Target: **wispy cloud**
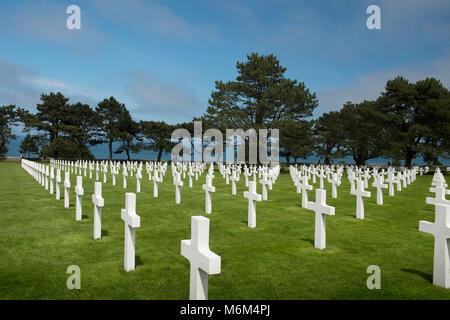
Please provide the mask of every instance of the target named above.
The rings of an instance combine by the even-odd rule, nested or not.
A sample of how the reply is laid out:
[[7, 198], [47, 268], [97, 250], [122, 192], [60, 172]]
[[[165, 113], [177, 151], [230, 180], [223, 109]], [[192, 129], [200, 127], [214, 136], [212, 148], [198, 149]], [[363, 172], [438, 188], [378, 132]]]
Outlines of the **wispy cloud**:
[[82, 22], [80, 30], [67, 30], [66, 21], [69, 15], [66, 13], [67, 3], [62, 1], [27, 1], [14, 3], [8, 12], [0, 12], [0, 27], [4, 30], [8, 30], [8, 34], [12, 34], [30, 41], [40, 41], [42, 40], [57, 44], [62, 44], [70, 46], [70, 48], [81, 48], [78, 50], [83, 50], [95, 47], [99, 42], [109, 37], [95, 26], [95, 19], [90, 15], [89, 10], [82, 10], [81, 14]]
[[37, 103], [40, 103], [40, 95], [43, 93], [56, 92], [60, 91], [69, 98], [71, 103], [78, 102], [86, 103], [94, 107], [103, 98], [114, 94], [110, 91], [97, 89], [43, 76], [37, 71], [30, 67], [21, 65], [8, 61], [0, 59], [0, 105], [6, 105], [13, 104], [34, 111]]
[[338, 87], [326, 89], [318, 92], [319, 106], [314, 113], [318, 116], [325, 112], [332, 110], [339, 110], [345, 102], [350, 101], [358, 103], [364, 100], [372, 100], [377, 98], [384, 89], [386, 82], [398, 76], [402, 76], [413, 82], [424, 79], [428, 77], [434, 77], [440, 80], [445, 87], [450, 88], [450, 55], [431, 61], [430, 62], [414, 66], [406, 66], [393, 68], [371, 72], [367, 74], [361, 74], [357, 76], [354, 81], [345, 85]]
[[176, 14], [168, 7], [151, 0], [130, 0], [126, 1], [118, 0], [94, 0], [90, 2], [98, 9], [99, 13], [109, 20], [120, 25], [131, 29], [144, 35], [150, 33], [154, 35], [163, 36], [185, 41], [202, 41], [214, 39], [220, 36], [219, 30], [212, 24], [199, 24], [187, 21], [186, 19]]
[[198, 116], [204, 109], [204, 105], [200, 101], [193, 93], [169, 83], [165, 83], [146, 72], [140, 71], [129, 71], [124, 74], [126, 90], [128, 95], [136, 102], [136, 106], [133, 110], [136, 117], [141, 120], [163, 120], [172, 123], [179, 123], [185, 121], [191, 121], [194, 116]]

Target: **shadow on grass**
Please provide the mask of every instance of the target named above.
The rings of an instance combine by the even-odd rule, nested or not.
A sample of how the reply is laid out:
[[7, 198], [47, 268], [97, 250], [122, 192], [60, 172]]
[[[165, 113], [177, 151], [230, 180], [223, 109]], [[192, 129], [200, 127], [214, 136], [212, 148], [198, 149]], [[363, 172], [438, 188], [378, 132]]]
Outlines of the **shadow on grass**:
[[314, 245], [314, 240], [308, 239], [301, 239], [301, 241], [309, 242], [313, 247]]
[[101, 236], [104, 237], [109, 235], [108, 230], [103, 230], [102, 228], [101, 232]]
[[139, 255], [135, 255], [135, 264], [136, 268], [138, 266], [144, 265], [143, 261], [141, 260], [141, 256]]
[[82, 215], [82, 219], [88, 219], [88, 215]]
[[413, 274], [416, 274], [420, 276], [424, 279], [431, 283], [432, 283], [433, 279], [433, 276], [430, 274], [422, 272], [417, 270], [411, 269], [402, 268], [401, 271]]
[[248, 220], [243, 220], [240, 222], [246, 225], [248, 225]]

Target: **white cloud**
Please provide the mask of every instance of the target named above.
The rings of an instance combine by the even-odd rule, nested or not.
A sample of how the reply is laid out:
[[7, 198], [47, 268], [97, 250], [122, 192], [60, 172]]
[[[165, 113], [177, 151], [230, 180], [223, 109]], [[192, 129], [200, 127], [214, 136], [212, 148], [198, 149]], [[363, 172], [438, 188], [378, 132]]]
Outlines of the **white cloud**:
[[132, 110], [136, 113], [136, 118], [144, 120], [163, 120], [172, 123], [177, 123], [185, 121], [191, 121], [194, 116], [199, 116], [205, 107], [203, 105], [193, 92], [183, 89], [171, 84], [164, 83], [147, 73], [140, 71], [130, 71], [125, 74], [127, 93], [136, 103], [136, 108]]
[[413, 82], [424, 79], [428, 77], [433, 77], [439, 79], [445, 87], [450, 88], [450, 55], [424, 64], [413, 66], [407, 66], [387, 69], [359, 75], [356, 77], [355, 81], [339, 87], [331, 88], [324, 90], [318, 92], [319, 106], [315, 111], [315, 115], [319, 116], [324, 112], [335, 110], [339, 110], [345, 102], [350, 101], [358, 103], [364, 100], [372, 100], [377, 98], [384, 89], [386, 82], [398, 76], [402, 76]]
[[68, 4], [64, 2], [36, 1], [31, 1], [16, 2], [9, 11], [0, 12], [0, 27], [4, 30], [8, 30], [8, 34], [13, 34], [31, 41], [38, 41], [43, 40], [58, 44], [62, 43], [69, 46], [72, 51], [76, 47], [77, 53], [90, 48], [94, 48], [107, 36], [95, 26], [95, 21], [90, 14], [89, 10], [85, 10], [81, 9], [81, 30], [69, 30], [66, 25], [66, 21], [69, 16], [66, 12]]
[[210, 40], [219, 37], [219, 31], [213, 24], [197, 24], [189, 22], [184, 18], [176, 14], [167, 7], [151, 0], [130, 0], [126, 1], [118, 0], [92, 0], [91, 3], [95, 5], [100, 13], [109, 20], [131, 28], [138, 32], [145, 34], [150, 33], [166, 37], [171, 37], [180, 40], [188, 41], [199, 40]]

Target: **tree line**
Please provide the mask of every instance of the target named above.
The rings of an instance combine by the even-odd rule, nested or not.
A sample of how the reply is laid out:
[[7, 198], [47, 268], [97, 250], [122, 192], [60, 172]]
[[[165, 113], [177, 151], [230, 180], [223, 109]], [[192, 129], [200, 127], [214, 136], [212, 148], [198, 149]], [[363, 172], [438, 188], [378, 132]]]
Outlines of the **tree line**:
[[[235, 81], [217, 81], [204, 114], [192, 120], [201, 120], [204, 130], [215, 128], [225, 133], [227, 129], [279, 129], [280, 155], [290, 162], [316, 155], [328, 164], [343, 157], [351, 156], [357, 165], [363, 165], [370, 159], [384, 157], [396, 164], [403, 160], [405, 166], [411, 166], [413, 160], [421, 155], [428, 164], [438, 164], [439, 158], [449, 159], [450, 146], [450, 91], [436, 78], [427, 78], [414, 83], [400, 76], [388, 81], [377, 99], [358, 103], [347, 102], [337, 111], [332, 111], [322, 114], [318, 119], [313, 119], [313, 113], [318, 104], [317, 96], [304, 83], [285, 77], [286, 69], [273, 54], [263, 55], [251, 53], [245, 62], [237, 62], [236, 66], [238, 74]], [[26, 134], [19, 151], [25, 155], [36, 154], [49, 158], [93, 158], [90, 147], [103, 143], [108, 143], [110, 160], [114, 154], [126, 153], [127, 157], [142, 150], [152, 150], [158, 153], [158, 162], [164, 152], [170, 152], [175, 143], [171, 138], [171, 132], [177, 128], [193, 129], [193, 122], [170, 125], [162, 121], [135, 121], [124, 104], [111, 97], [103, 100], [94, 108], [80, 102], [70, 104], [68, 99], [60, 92], [43, 94], [34, 114], [23, 108], [12, 106], [0, 106], [0, 154], [6, 153], [8, 141], [15, 138], [10, 127], [21, 123]], [[119, 146], [113, 151], [113, 143]]]
[[[32, 113], [28, 110], [16, 106], [0, 107], [1, 131], [1, 145], [0, 154], [7, 153], [7, 142], [17, 137], [12, 133], [11, 126], [22, 124], [26, 135], [19, 148], [19, 152], [27, 156], [36, 155], [46, 158], [71, 158], [94, 159], [89, 147], [105, 143], [109, 146], [109, 158], [113, 159], [113, 153], [117, 154], [126, 153], [127, 157], [131, 159], [130, 153], [145, 150], [152, 150], [157, 152], [159, 162], [164, 151], [170, 151], [173, 144], [170, 140], [173, 126], [161, 121], [135, 121], [124, 104], [119, 102], [113, 97], [107, 98], [102, 101], [93, 109], [89, 105], [80, 103], [70, 104], [69, 99], [59, 92], [42, 94], [40, 98], [41, 103], [36, 105], [36, 113]], [[119, 146], [113, 150], [113, 143]]]

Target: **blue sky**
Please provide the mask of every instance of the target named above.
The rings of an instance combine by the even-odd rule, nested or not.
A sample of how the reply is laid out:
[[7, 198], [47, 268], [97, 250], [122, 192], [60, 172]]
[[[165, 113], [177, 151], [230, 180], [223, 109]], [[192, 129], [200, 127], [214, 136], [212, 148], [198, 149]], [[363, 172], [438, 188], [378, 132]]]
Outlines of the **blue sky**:
[[[439, 77], [446, 87], [450, 87], [450, 0], [332, 1], [249, 0], [211, 1], [153, 1], [147, 0], [17, 1], [0, 1], [0, 105], [14, 104], [34, 110], [42, 92], [60, 91], [70, 97], [72, 102], [81, 101], [95, 107], [100, 100], [111, 95], [125, 103], [137, 120], [163, 120], [173, 123], [188, 121], [204, 112], [215, 80], [233, 80], [236, 76], [235, 63], [246, 59], [246, 55], [252, 52], [274, 53], [287, 69], [286, 76], [304, 82], [310, 90], [317, 93], [320, 102], [315, 115], [340, 108], [346, 100], [355, 102], [374, 98], [381, 92], [386, 81], [400, 74], [414, 81], [430, 76]], [[366, 26], [366, 9], [371, 3], [381, 7], [381, 30], [368, 30]], [[67, 30], [66, 25], [66, 8], [74, 3], [81, 8], [81, 30]]]

